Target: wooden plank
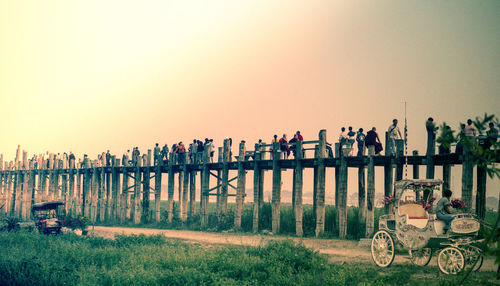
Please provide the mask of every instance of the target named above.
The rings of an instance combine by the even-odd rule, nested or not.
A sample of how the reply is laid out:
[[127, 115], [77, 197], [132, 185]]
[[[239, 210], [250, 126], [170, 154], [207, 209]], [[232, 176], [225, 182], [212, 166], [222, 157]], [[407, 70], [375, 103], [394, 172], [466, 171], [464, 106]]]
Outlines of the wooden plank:
[[149, 166], [144, 169], [143, 174], [143, 178], [142, 182], [143, 186], [142, 196], [142, 219], [141, 217], [142, 222], [147, 223], [150, 221], [150, 166], [149, 168], [150, 162], [150, 156], [151, 150], [148, 150], [148, 160]]
[[[105, 180], [105, 176], [104, 167], [100, 167], [99, 169], [98, 167], [98, 188], [99, 186], [98, 192], [99, 192], [98, 196], [99, 216], [99, 221], [103, 223], [106, 219], [106, 204], [107, 198], [105, 197], [106, 195], [105, 184], [106, 184]], [[103, 156], [102, 159], [104, 161], [105, 156]]]
[[[105, 197], [106, 195], [105, 205], [106, 211], [105, 216], [105, 220], [108, 221], [114, 220], [114, 218], [112, 215], [112, 197], [113, 189], [112, 179], [115, 179], [111, 177], [112, 173], [115, 168], [116, 167], [110, 167], [111, 171], [112, 172], [104, 172], [103, 176], [104, 176], [103, 180], [105, 180]], [[110, 158], [111, 162], [109, 162], [111, 166], [114, 166], [116, 159], [116, 158], [113, 154]]]
[[375, 197], [375, 181], [374, 158], [374, 146], [369, 146], [368, 149], [369, 163], [367, 169], [367, 201], [366, 224], [366, 237], [372, 237], [374, 230], [374, 213], [375, 201], [374, 203]]
[[325, 163], [324, 159], [326, 158], [326, 130], [322, 129], [319, 133], [318, 156], [318, 183], [316, 198], [316, 228], [315, 233], [317, 238], [324, 233], [325, 217]]
[[243, 161], [245, 160], [245, 143], [243, 140], [239, 145], [238, 168], [238, 177], [236, 197], [236, 207], [234, 219], [234, 227], [237, 231], [241, 229], [241, 218], [243, 210], [244, 201], [244, 197], [246, 184], [246, 172], [243, 165]]
[[93, 224], [97, 221], [97, 217], [98, 197], [99, 184], [98, 179], [98, 172], [96, 167], [94, 167], [92, 171], [92, 183], [91, 196], [90, 211], [91, 209], [90, 216], [90, 220]]
[[303, 146], [301, 141], [296, 142], [296, 166], [294, 172], [294, 179], [295, 183], [294, 188], [294, 193], [295, 195], [292, 202], [294, 206], [295, 222], [295, 229], [297, 237], [302, 237], [303, 235], [303, 174], [303, 169], [301, 160], [303, 155]]
[[71, 217], [75, 217], [76, 216], [75, 211], [75, 169], [69, 169], [68, 180], [69, 180], [68, 199], [68, 204], [67, 209], [68, 207], [68, 213]]

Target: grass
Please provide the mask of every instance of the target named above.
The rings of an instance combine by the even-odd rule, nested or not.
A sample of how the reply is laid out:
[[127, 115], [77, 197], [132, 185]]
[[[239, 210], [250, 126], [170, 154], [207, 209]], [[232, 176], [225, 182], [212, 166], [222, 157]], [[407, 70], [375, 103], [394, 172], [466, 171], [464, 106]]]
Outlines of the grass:
[[[0, 232], [0, 284], [5, 285], [205, 285], [456, 285], [457, 277], [441, 275], [435, 269], [401, 265], [381, 270], [372, 265], [336, 265], [328, 263], [326, 257], [289, 240], [281, 241], [272, 241], [262, 247], [220, 246], [190, 244], [166, 238], [162, 236], [118, 236], [113, 240], [94, 237], [80, 237], [70, 234], [55, 236], [46, 236], [35, 233], [19, 232]], [[465, 285], [484, 285], [488, 283], [487, 278], [495, 277], [493, 273], [474, 274]]]
[[[234, 216], [235, 204], [228, 203], [228, 211], [225, 217], [221, 217], [221, 223], [216, 215], [216, 203], [209, 203], [209, 216], [207, 226], [202, 228], [198, 208], [198, 214], [184, 222], [180, 221], [178, 210], [178, 203], [174, 201], [173, 218], [173, 223], [167, 223], [168, 209], [167, 202], [162, 200], [161, 205], [162, 212], [161, 215], [162, 222], [158, 223], [147, 223], [133, 226], [144, 227], [175, 229], [199, 230], [212, 231], [223, 231], [232, 229], [234, 226]], [[347, 235], [347, 239], [358, 239], [364, 236], [365, 230], [365, 224], [358, 223], [358, 208], [354, 207], [347, 207], [347, 218], [348, 222]], [[285, 235], [295, 235], [295, 216], [291, 204], [282, 203], [281, 207], [280, 222], [280, 234]], [[305, 237], [314, 237], [316, 224], [312, 205], [303, 205], [303, 231]], [[325, 230], [324, 237], [337, 237], [338, 231], [336, 224], [336, 216], [335, 207], [328, 204], [325, 208]], [[272, 231], [272, 208], [270, 203], [264, 203], [261, 208], [259, 220], [259, 231]], [[253, 216], [253, 204], [244, 204], [241, 229], [242, 232], [252, 232]], [[384, 209], [375, 209], [375, 231], [378, 231], [378, 218], [384, 213]], [[132, 226], [132, 223], [125, 224]]]

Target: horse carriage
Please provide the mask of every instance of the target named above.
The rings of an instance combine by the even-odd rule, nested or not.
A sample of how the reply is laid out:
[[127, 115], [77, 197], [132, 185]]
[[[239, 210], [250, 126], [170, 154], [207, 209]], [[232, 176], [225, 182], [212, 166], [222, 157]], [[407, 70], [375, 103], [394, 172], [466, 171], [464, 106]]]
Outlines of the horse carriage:
[[482, 250], [477, 245], [483, 241], [478, 238], [480, 224], [476, 217], [469, 213], [457, 213], [448, 231], [444, 231], [445, 223], [437, 218], [435, 214], [430, 213], [433, 201], [433, 192], [439, 190], [442, 183], [442, 180], [403, 180], [395, 183], [395, 195], [391, 202], [389, 214], [381, 216], [379, 220], [379, 231], [373, 236], [371, 244], [371, 253], [373, 261], [380, 267], [389, 267], [393, 262], [395, 255], [395, 241], [408, 250], [411, 262], [416, 265], [425, 266], [429, 263], [434, 252], [439, 252], [437, 262], [440, 270], [446, 274], [457, 274], [467, 267], [472, 267], [475, 272], [482, 266], [483, 260]]

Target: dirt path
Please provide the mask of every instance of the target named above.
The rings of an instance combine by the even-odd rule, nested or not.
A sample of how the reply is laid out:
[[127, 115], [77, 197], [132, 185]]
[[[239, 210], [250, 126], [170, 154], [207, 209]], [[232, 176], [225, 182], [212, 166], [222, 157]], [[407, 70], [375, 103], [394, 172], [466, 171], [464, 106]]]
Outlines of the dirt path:
[[[307, 247], [316, 250], [320, 253], [328, 255], [330, 262], [341, 263], [368, 263], [373, 264], [370, 253], [369, 244], [360, 246], [360, 242], [346, 240], [286, 237], [257, 234], [223, 233], [204, 232], [183, 230], [174, 230], [139, 228], [111, 227], [95, 226], [90, 233], [96, 236], [111, 238], [118, 234], [129, 235], [135, 234], [156, 235], [162, 235], [171, 238], [210, 244], [225, 244], [255, 246], [264, 245], [267, 241], [289, 239], [302, 242]], [[492, 258], [487, 258], [480, 271], [496, 271], [496, 267]], [[407, 255], [401, 255], [397, 254], [393, 263], [411, 263]], [[435, 254], [429, 265], [437, 265]]]

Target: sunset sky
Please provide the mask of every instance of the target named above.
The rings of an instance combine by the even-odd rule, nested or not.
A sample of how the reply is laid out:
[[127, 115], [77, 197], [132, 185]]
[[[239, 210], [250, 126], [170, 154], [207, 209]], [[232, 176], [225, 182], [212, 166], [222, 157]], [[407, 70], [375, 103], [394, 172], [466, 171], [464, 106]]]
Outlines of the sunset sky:
[[[288, 1], [1, 1], [0, 6], [0, 150], [6, 160], [13, 160], [18, 143], [30, 153], [73, 151], [79, 157], [85, 153], [92, 157], [108, 149], [118, 156], [135, 145], [144, 151], [154, 145], [210, 137], [219, 147], [224, 137], [232, 137], [235, 143], [243, 139], [251, 146], [260, 138], [269, 143], [273, 134], [291, 134], [300, 129], [306, 140], [317, 139], [319, 129], [327, 129], [328, 142], [335, 142], [342, 126], [367, 129], [376, 126], [381, 137], [394, 117], [404, 123], [404, 101], [408, 107], [409, 149], [425, 153], [425, 119], [431, 115], [439, 125], [445, 121], [456, 129], [459, 123], [486, 113], [500, 115], [500, 1]], [[498, 196], [500, 183], [488, 182], [488, 194]], [[460, 188], [459, 173], [455, 172], [456, 186]]]

